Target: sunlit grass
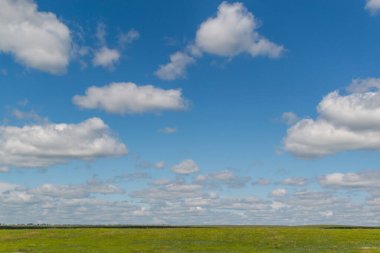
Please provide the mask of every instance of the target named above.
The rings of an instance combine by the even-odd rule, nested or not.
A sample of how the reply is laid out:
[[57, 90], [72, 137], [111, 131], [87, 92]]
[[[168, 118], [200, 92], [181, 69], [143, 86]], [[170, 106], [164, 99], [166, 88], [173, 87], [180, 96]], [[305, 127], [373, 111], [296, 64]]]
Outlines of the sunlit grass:
[[262, 253], [269, 252], [290, 253], [323, 252], [360, 252], [365, 253], [380, 252], [380, 229], [329, 229], [314, 227], [211, 227], [209, 228], [89, 228], [53, 229], [30, 229], [0, 230], [0, 253], [17, 252], [56, 253], [64, 252], [87, 253], [92, 253], [163, 252], [167, 253], [176, 252], [216, 252], [220, 253], [235, 252], [247, 253], [258, 252]]

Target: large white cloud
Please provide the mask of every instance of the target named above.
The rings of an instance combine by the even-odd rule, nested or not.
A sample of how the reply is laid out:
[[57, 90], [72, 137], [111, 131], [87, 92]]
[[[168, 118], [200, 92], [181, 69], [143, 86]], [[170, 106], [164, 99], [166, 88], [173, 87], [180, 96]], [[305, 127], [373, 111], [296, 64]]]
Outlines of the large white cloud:
[[343, 151], [362, 149], [365, 150], [380, 150], [380, 94], [379, 90], [380, 84], [380, 79], [363, 79], [361, 80], [354, 80], [347, 90], [347, 94], [342, 95], [337, 91], [332, 92], [325, 96], [318, 106], [319, 117], [315, 120], [311, 119], [302, 119], [288, 129], [287, 135], [284, 142], [285, 149], [296, 155], [301, 157], [310, 158], [327, 155]]
[[242, 3], [231, 3], [223, 2], [218, 8], [217, 16], [210, 18], [201, 24], [196, 34], [196, 45], [204, 52], [221, 56], [231, 57], [243, 53], [247, 53], [254, 57], [261, 55], [271, 57], [279, 57], [283, 51], [283, 47], [275, 44], [263, 37], [256, 31], [259, 26], [257, 21], [252, 14], [246, 9]]
[[170, 62], [164, 65], [161, 65], [155, 73], [159, 78], [166, 80], [173, 80], [186, 77], [186, 70], [188, 66], [195, 63], [196, 59], [202, 56], [203, 53], [225, 57], [233, 57], [243, 53], [247, 53], [253, 57], [262, 56], [273, 58], [279, 57], [284, 52], [284, 47], [274, 43], [264, 37], [257, 32], [259, 25], [253, 14], [248, 11], [243, 4], [238, 2], [230, 4], [226, 2], [222, 2], [218, 8], [217, 15], [208, 19], [202, 23], [197, 31], [194, 44], [190, 44], [182, 51], [176, 52], [170, 56]]
[[63, 124], [26, 125], [22, 127], [10, 126], [0, 126], [0, 166], [31, 167], [43, 167], [63, 163], [75, 159], [93, 159], [99, 157], [108, 156], [123, 155], [127, 153], [126, 146], [118, 140], [111, 134], [107, 125], [100, 118], [92, 118], [77, 124]]
[[48, 12], [39, 12], [35, 3], [31, 0], [0, 0], [0, 51], [6, 53], [12, 54], [16, 60], [29, 67], [55, 74], [64, 72], [69, 62], [69, 58], [71, 47], [71, 41], [70, 32], [66, 25], [59, 21], [55, 14]]
[[112, 83], [106, 86], [98, 87], [93, 86], [88, 88], [84, 96], [77, 95], [73, 97], [73, 102], [78, 106], [85, 109], [102, 109], [109, 113], [124, 114], [128, 114], [150, 112], [158, 112], [168, 110], [183, 110], [187, 108], [187, 101], [182, 97], [182, 93], [180, 89], [172, 89], [166, 90], [155, 87], [151, 85], [139, 86], [133, 83], [129, 82], [127, 83]]
[[367, 0], [366, 4], [365, 9], [369, 11], [373, 14], [377, 13], [380, 9], [380, 0]]

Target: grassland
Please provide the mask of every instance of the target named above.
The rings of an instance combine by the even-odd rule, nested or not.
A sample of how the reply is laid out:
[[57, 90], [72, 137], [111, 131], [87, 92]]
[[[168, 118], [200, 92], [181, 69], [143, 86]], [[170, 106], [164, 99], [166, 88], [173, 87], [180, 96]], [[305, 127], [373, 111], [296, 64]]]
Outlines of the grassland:
[[202, 228], [191, 227], [187, 228], [58, 228], [36, 229], [0, 229], [0, 253], [21, 252], [46, 253], [128, 253], [157, 252], [169, 253], [206, 252], [228, 253], [232, 252], [251, 253], [255, 252], [264, 253], [269, 252], [288, 253], [327, 252], [360, 252], [364, 253], [375, 252], [380, 252], [380, 229], [353, 228], [299, 227], [214, 227]]

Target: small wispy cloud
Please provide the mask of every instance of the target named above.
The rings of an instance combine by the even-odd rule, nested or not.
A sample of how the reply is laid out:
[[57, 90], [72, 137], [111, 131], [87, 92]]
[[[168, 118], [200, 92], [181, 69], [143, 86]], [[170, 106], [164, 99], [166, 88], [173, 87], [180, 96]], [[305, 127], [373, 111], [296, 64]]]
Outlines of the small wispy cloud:
[[159, 133], [170, 134], [176, 133], [178, 130], [177, 128], [173, 127], [166, 127], [164, 128], [158, 129], [158, 131]]

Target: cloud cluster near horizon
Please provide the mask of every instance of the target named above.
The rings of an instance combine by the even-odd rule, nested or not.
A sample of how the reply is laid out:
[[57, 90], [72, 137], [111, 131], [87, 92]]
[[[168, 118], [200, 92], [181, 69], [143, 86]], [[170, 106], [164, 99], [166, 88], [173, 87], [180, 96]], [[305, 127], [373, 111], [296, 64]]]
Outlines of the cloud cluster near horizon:
[[[125, 177], [121, 177], [116, 182], [113, 178], [106, 181], [91, 179], [84, 183], [78, 184], [60, 184], [46, 183], [31, 187], [8, 183], [0, 182], [0, 200], [4, 207], [0, 211], [0, 217], [8, 217], [9, 221], [62, 224], [67, 223], [124, 223], [137, 224], [141, 223], [168, 224], [269, 224], [317, 224], [321, 222], [334, 221], [343, 224], [376, 224], [379, 220], [377, 213], [380, 205], [378, 179], [378, 172], [373, 171], [356, 173], [333, 173], [322, 176], [317, 179], [323, 189], [330, 189], [330, 191], [315, 191], [298, 188], [293, 189], [285, 188], [273, 188], [268, 192], [269, 198], [265, 199], [252, 194], [245, 196], [222, 196], [218, 190], [224, 185], [235, 188], [230, 183], [236, 176], [233, 172], [225, 170], [206, 175], [201, 174], [192, 180], [181, 177], [174, 179], [153, 179], [143, 176], [139, 180], [150, 180], [146, 188], [128, 192], [119, 186], [120, 180], [129, 180]], [[360, 205], [354, 200], [341, 196], [338, 192], [351, 188], [366, 192], [369, 196], [360, 200]], [[128, 196], [132, 201], [103, 199], [100, 195]], [[210, 187], [210, 180], [214, 180], [215, 187]], [[361, 222], [357, 218], [358, 213], [362, 215]], [[200, 176], [206, 180], [199, 180]]]

